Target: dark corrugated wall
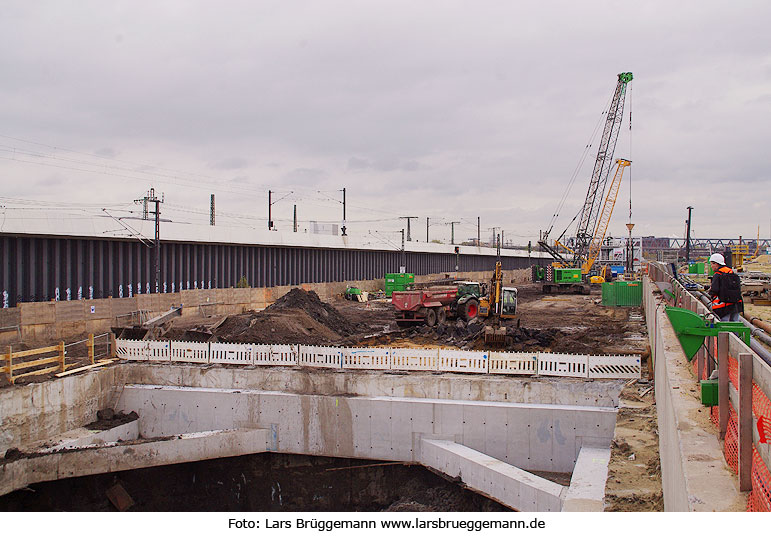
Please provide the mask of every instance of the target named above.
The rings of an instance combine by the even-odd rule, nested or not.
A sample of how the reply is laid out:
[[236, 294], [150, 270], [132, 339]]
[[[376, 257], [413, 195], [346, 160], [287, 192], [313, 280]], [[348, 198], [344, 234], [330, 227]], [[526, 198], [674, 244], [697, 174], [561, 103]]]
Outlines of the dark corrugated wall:
[[[17, 236], [1, 235], [0, 242], [0, 306], [12, 307], [19, 303], [59, 299], [123, 297], [146, 292], [153, 281], [152, 248], [133, 240]], [[306, 283], [381, 279], [387, 272], [398, 272], [401, 258], [398, 252], [265, 246], [161, 242], [161, 293], [185, 289], [234, 287], [243, 276], [251, 287], [265, 287]], [[419, 275], [455, 272], [456, 255], [406, 252], [406, 267], [409, 272]], [[460, 255], [459, 272], [493, 270], [495, 256]], [[504, 270], [528, 267], [528, 258], [502, 257]], [[532, 264], [540, 261], [533, 257]]]

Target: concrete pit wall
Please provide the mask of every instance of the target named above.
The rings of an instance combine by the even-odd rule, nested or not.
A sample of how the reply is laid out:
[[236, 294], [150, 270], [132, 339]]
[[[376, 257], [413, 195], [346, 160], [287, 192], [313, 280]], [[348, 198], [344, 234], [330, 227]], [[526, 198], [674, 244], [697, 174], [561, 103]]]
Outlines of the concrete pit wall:
[[163, 437], [190, 432], [261, 428], [270, 430], [268, 449], [273, 452], [393, 461], [420, 462], [421, 442], [424, 438], [449, 440], [519, 468], [538, 471], [571, 473], [582, 446], [609, 449], [616, 420], [616, 409], [600, 407], [576, 407], [542, 404], [520, 404], [473, 401], [383, 397], [358, 397], [307, 395], [280, 392], [143, 385], [126, 385], [120, 399], [117, 409], [139, 413], [139, 433], [148, 438]]
[[[108, 332], [112, 326], [130, 324], [130, 319], [120, 317], [142, 310], [147, 310], [151, 316], [160, 314], [174, 306], [183, 305], [182, 316], [201, 315], [229, 315], [251, 310], [262, 310], [295, 287], [316, 292], [322, 300], [328, 301], [344, 293], [347, 286], [352, 285], [368, 291], [375, 291], [384, 289], [384, 280], [377, 280], [304, 284], [263, 288], [242, 288], [185, 290], [174, 293], [136, 295], [130, 298], [23, 303], [14, 308], [0, 309], [0, 344], [9, 344], [21, 342], [28, 344], [49, 344], [59, 339], [92, 333], [97, 334]], [[529, 281], [530, 269], [504, 271], [505, 282], [523, 283]], [[465, 279], [476, 281], [489, 281], [491, 272], [470, 272], [459, 275]], [[421, 282], [444, 278], [445, 274], [416, 276], [416, 281]]]
[[75, 375], [0, 390], [0, 457], [10, 448], [28, 448], [96, 420], [96, 411], [106, 407], [115, 407], [125, 384], [174, 386], [191, 388], [228, 389], [287, 392], [299, 395], [364, 396], [476, 401], [483, 400], [499, 403], [542, 404], [612, 408], [617, 407], [621, 387], [617, 381], [587, 381], [558, 378], [520, 378], [504, 376], [483, 376], [456, 374], [393, 374], [365, 371], [345, 371], [250, 367], [246, 368], [150, 363], [125, 363]]

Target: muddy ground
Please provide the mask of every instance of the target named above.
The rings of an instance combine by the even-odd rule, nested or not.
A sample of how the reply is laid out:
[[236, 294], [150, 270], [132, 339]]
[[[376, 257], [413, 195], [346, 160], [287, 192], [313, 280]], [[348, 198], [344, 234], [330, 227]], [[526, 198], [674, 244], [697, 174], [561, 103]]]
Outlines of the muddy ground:
[[[388, 299], [379, 299], [363, 303], [338, 298], [328, 303], [321, 301], [315, 293], [295, 289], [265, 310], [258, 312], [253, 311], [231, 316], [174, 320], [158, 337], [166, 339], [227, 342], [345, 346], [450, 347], [465, 349], [492, 349], [483, 343], [485, 320], [452, 320], [432, 328], [422, 325], [402, 329], [395, 325], [395, 312]], [[640, 308], [601, 307], [599, 287], [589, 295], [543, 295], [539, 284], [526, 284], [519, 287], [518, 318], [502, 322], [507, 329], [506, 344], [498, 349], [513, 351], [546, 351], [566, 353], [609, 354], [645, 353], [644, 330]]]

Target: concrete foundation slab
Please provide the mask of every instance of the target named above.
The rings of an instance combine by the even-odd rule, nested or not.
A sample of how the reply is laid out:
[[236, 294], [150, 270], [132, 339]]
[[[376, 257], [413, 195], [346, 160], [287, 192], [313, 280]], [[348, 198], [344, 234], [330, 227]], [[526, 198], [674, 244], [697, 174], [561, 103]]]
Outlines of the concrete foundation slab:
[[565, 487], [520, 469], [484, 454], [451, 441], [424, 439], [421, 443], [420, 463], [450, 476], [459, 479], [468, 486], [516, 510], [531, 512], [546, 511], [559, 511], [562, 507], [562, 497]]
[[181, 434], [173, 438], [159, 440], [100, 445], [63, 452], [51, 452], [38, 456], [24, 457], [5, 463], [0, 470], [0, 496], [31, 484], [59, 479], [156, 466], [265, 452], [270, 431], [262, 429], [223, 430]]
[[604, 508], [604, 498], [611, 452], [609, 448], [601, 449], [584, 447], [580, 451], [571, 479], [570, 486], [566, 494], [562, 511], [582, 511], [601, 512]]

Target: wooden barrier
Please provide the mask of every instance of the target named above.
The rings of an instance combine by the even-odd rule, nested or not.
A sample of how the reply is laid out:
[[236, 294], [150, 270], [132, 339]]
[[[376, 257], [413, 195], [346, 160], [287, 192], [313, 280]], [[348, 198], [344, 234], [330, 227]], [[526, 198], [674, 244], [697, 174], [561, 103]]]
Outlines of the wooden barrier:
[[[14, 352], [12, 347], [8, 346], [6, 354], [0, 355], [0, 361], [4, 360], [6, 364], [0, 371], [7, 373], [9, 381], [13, 384], [16, 379], [29, 376], [46, 374], [58, 371], [64, 372], [68, 366], [65, 361], [65, 344], [62, 340], [58, 345], [22, 351]], [[42, 355], [48, 353], [58, 353], [54, 356], [46, 357], [28, 361], [14, 363], [14, 359], [18, 359], [35, 355]], [[56, 363], [57, 364], [29, 372], [25, 372], [14, 376], [15, 371], [23, 370], [40, 366]]]

